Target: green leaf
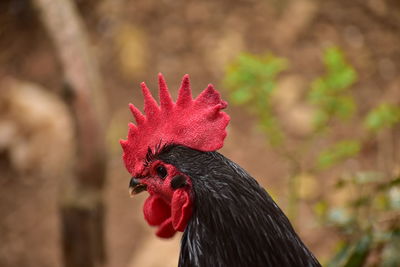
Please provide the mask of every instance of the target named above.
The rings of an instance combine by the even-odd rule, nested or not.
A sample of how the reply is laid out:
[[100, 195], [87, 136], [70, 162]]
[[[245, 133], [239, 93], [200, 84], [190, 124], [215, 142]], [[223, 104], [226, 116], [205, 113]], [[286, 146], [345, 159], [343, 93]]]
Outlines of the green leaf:
[[378, 131], [385, 128], [389, 128], [400, 122], [400, 106], [391, 105], [389, 104], [383, 103], [369, 112], [364, 122], [365, 127], [369, 130], [374, 131]]
[[314, 211], [319, 218], [324, 218], [326, 215], [329, 207], [326, 201], [320, 201], [316, 203], [313, 208]]
[[327, 265], [329, 267], [361, 267], [363, 266], [372, 247], [373, 241], [371, 234], [367, 233], [354, 243], [340, 243], [340, 249], [333, 258]]
[[364, 266], [365, 261], [370, 251], [372, 243], [372, 238], [370, 234], [367, 234], [362, 237], [356, 244], [346, 263], [342, 266], [347, 267], [359, 267]]
[[271, 95], [276, 86], [276, 76], [287, 67], [287, 63], [285, 59], [277, 57], [269, 53], [260, 56], [247, 53], [242, 53], [230, 64], [228, 65], [224, 81], [224, 86], [229, 90], [230, 98], [234, 104], [244, 106], [251, 112], [257, 116], [261, 128], [266, 134], [270, 143], [274, 145], [278, 145], [282, 143], [284, 135], [279, 122], [274, 115], [274, 111], [270, 103]]
[[341, 68], [344, 64], [344, 59], [341, 50], [337, 47], [333, 47], [335, 46], [331, 47], [328, 47], [325, 51], [323, 59], [326, 66], [330, 71], [335, 71]]
[[331, 91], [335, 91], [338, 92], [352, 85], [356, 80], [357, 76], [354, 70], [348, 66], [347, 66], [343, 64], [341, 69], [336, 72], [330, 73], [331, 74], [326, 77], [327, 89], [328, 87]]
[[351, 248], [351, 245], [348, 243], [344, 243], [346, 242], [339, 241], [338, 247], [338, 251], [335, 255], [329, 262], [327, 265], [327, 267], [336, 267], [343, 266], [343, 264], [349, 256]]
[[347, 96], [340, 96], [336, 98], [335, 109], [339, 117], [345, 119], [350, 117], [354, 114], [356, 107], [354, 100], [351, 97]]
[[251, 99], [252, 98], [252, 94], [250, 90], [246, 88], [240, 88], [240, 89], [235, 91], [231, 93], [231, 98], [234, 103], [234, 104], [241, 105], [248, 103]]
[[343, 140], [333, 145], [319, 154], [317, 161], [318, 167], [321, 169], [325, 169], [341, 162], [349, 158], [357, 155], [360, 150], [361, 146], [359, 142], [354, 140]]
[[347, 63], [341, 50], [336, 47], [332, 47], [325, 50], [324, 55], [324, 62], [326, 70], [326, 74], [321, 77], [316, 78], [312, 83], [308, 96], [308, 101], [316, 107], [315, 118], [314, 118], [316, 129], [320, 130], [326, 127], [331, 118], [336, 117], [342, 119], [348, 119], [353, 115], [356, 108], [356, 104], [353, 98], [349, 93], [349, 88], [357, 81], [357, 74], [352, 66]]
[[376, 209], [384, 211], [389, 209], [390, 207], [390, 200], [387, 194], [386, 194], [381, 193], [376, 195], [373, 201], [373, 204]]

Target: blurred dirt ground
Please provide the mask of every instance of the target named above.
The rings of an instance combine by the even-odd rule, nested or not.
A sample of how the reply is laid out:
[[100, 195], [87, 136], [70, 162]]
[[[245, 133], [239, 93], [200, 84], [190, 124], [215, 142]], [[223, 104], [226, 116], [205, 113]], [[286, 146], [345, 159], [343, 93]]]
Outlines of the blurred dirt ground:
[[[127, 107], [129, 101], [142, 108], [142, 99], [139, 92], [139, 82], [145, 81], [152, 90], [156, 90], [156, 74], [163, 72], [174, 97], [182, 75], [189, 72], [193, 90], [197, 93], [212, 82], [226, 96], [220, 84], [226, 63], [241, 51], [260, 53], [271, 51], [290, 60], [291, 66], [281, 78], [287, 88], [297, 88], [310, 82], [312, 78], [323, 73], [321, 51], [329, 45], [337, 45], [342, 48], [360, 76], [353, 92], [357, 97], [361, 111], [370, 108], [378, 99], [392, 101], [400, 98], [400, 2], [393, 0], [338, 0], [320, 1], [304, 0], [268, 1], [242, 0], [234, 1], [112, 0], [96, 1], [75, 0], [86, 25], [93, 50], [100, 64], [110, 112], [105, 120], [108, 125], [109, 166], [105, 193], [106, 207], [106, 235], [109, 266], [175, 266], [178, 256], [179, 238], [167, 241], [157, 239], [142, 218], [141, 208], [145, 195], [133, 200], [128, 198], [127, 187], [130, 176], [123, 167], [118, 140], [126, 136], [127, 122], [132, 120]], [[0, 7], [0, 112], [0, 266], [61, 266], [61, 260], [58, 205], [58, 191], [63, 182], [58, 175], [66, 166], [71, 133], [68, 129], [68, 114], [62, 101], [52, 100], [63, 93], [63, 74], [52, 46], [29, 0], [2, 0]], [[232, 119], [223, 153], [246, 169], [264, 185], [284, 209], [286, 167], [267, 146], [263, 135], [254, 128], [254, 120], [240, 109], [230, 106], [228, 112]], [[40, 86], [44, 96], [35, 97], [29, 93], [19, 96], [25, 101], [32, 101], [32, 108], [46, 106], [49, 102], [54, 108], [46, 108], [47, 122], [35, 124], [34, 112], [26, 111], [26, 117], [15, 111], [18, 97], [9, 100], [3, 81], [11, 79], [31, 83], [30, 88]], [[301, 237], [321, 259], [328, 259], [336, 240], [334, 235], [309, 223], [306, 210], [298, 226]], [[302, 131], [302, 116], [289, 116], [287, 124], [301, 126], [293, 128], [293, 138]], [[26, 156], [39, 150], [30, 145], [35, 139], [41, 151], [36, 157]], [[25, 151], [17, 152], [19, 142], [26, 142]], [[291, 95], [283, 95], [283, 103]]]

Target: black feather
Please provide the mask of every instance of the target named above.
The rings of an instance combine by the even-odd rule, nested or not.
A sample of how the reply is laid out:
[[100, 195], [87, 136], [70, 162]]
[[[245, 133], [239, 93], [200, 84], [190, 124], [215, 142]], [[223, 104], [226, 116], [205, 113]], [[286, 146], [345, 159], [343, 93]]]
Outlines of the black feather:
[[283, 267], [304, 266], [320, 266], [319, 262], [306, 247], [295, 232], [288, 219], [264, 189], [242, 168], [222, 155], [216, 152], [203, 152], [180, 146], [170, 146], [168, 150], [163, 151], [158, 155], [159, 159], [176, 167], [182, 172], [191, 178], [194, 192], [194, 212], [182, 236], [179, 267], [243, 267], [250, 266], [254, 267], [275, 266]]

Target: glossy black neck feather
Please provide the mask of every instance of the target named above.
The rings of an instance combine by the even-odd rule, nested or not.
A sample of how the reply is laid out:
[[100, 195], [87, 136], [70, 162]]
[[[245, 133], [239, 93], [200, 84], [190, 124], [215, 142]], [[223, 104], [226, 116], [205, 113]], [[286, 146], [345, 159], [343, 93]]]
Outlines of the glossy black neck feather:
[[254, 267], [275, 266], [283, 267], [304, 266], [321, 266], [316, 259], [299, 238], [287, 218], [265, 190], [242, 168], [222, 155], [216, 152], [201, 152], [181, 146], [170, 146], [159, 154], [158, 158], [167, 163], [172, 164], [192, 179], [194, 194], [194, 212], [184, 232], [181, 243], [181, 251], [179, 261], [179, 267], [243, 267], [250, 266]]

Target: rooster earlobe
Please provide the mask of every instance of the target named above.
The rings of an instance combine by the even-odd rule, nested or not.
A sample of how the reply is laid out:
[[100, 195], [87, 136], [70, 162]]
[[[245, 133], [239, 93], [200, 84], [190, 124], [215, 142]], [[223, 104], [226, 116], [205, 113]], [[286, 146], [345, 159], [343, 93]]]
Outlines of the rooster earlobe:
[[171, 211], [172, 223], [173, 227], [176, 231], [180, 231], [183, 232], [192, 214], [192, 202], [189, 193], [186, 189], [176, 189], [178, 190], [174, 191], [171, 203]]

